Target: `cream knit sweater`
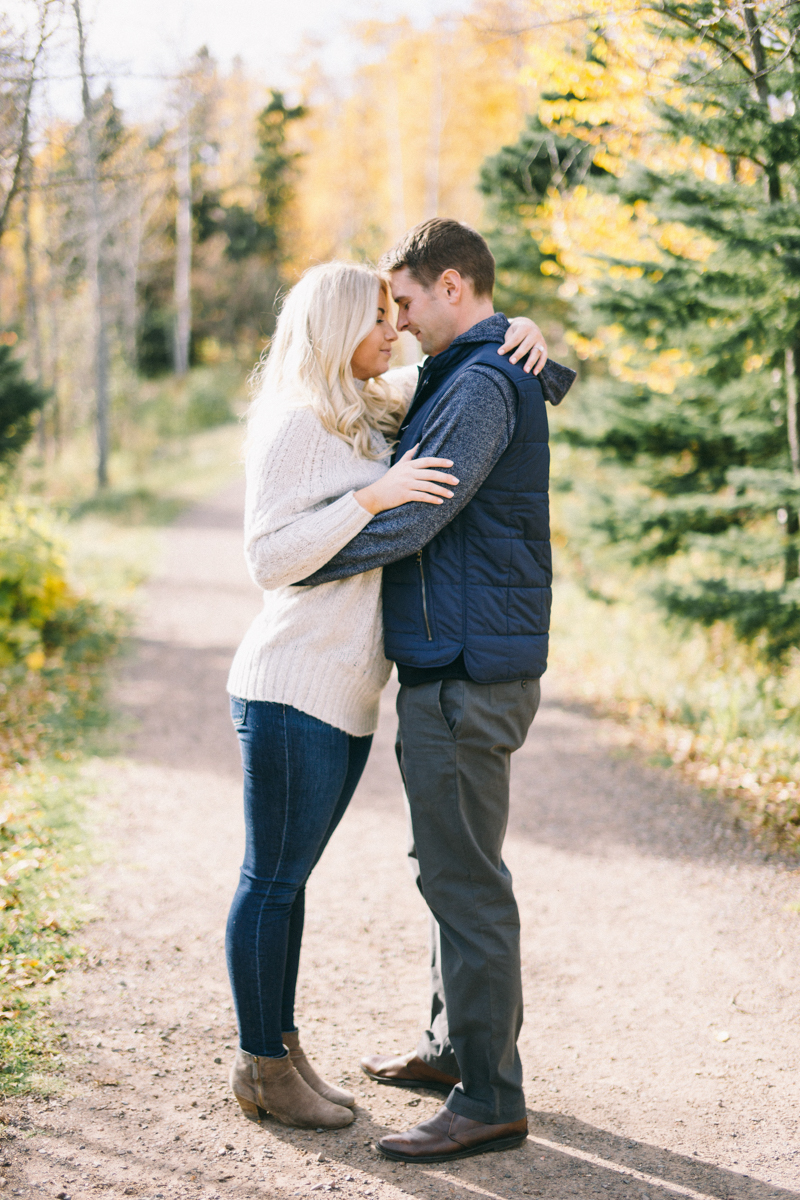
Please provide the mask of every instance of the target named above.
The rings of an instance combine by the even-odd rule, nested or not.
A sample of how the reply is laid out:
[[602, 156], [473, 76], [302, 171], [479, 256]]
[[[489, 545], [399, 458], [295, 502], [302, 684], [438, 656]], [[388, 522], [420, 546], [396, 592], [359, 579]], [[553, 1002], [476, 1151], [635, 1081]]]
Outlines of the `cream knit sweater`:
[[[326, 431], [311, 408], [276, 405], [257, 451], [248, 455], [245, 518], [245, 556], [252, 579], [264, 590], [264, 607], [249, 628], [234, 657], [228, 680], [228, 693], [242, 698], [288, 704], [354, 736], [370, 735], [377, 726], [379, 697], [392, 668], [384, 655], [380, 595], [381, 569], [314, 587], [296, 587], [291, 584], [314, 573], [367, 525], [372, 516], [354, 498], [353, 492], [376, 481], [387, 470], [387, 462], [357, 458], [348, 443]], [[418, 372], [412, 367], [389, 372], [388, 381], [410, 398]]]

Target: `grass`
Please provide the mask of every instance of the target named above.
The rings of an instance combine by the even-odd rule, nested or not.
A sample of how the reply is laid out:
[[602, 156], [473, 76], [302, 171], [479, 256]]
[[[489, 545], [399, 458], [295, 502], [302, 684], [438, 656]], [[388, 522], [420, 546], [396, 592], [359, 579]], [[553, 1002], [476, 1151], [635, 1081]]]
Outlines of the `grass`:
[[58, 1089], [59, 1033], [46, 1012], [54, 987], [70, 965], [84, 956], [74, 936], [88, 912], [77, 882], [92, 854], [85, 832], [85, 805], [92, 786], [77, 765], [54, 762], [4, 773], [2, 808], [0, 812], [0, 916], [3, 920], [0, 960], [0, 1095], [7, 1096], [34, 1089], [45, 1093]]

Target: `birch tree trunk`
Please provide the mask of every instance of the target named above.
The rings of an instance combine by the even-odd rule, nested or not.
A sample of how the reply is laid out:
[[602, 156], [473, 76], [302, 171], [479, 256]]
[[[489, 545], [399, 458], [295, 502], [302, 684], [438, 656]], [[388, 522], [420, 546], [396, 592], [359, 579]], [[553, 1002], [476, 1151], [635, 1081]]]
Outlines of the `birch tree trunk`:
[[437, 33], [431, 46], [432, 64], [431, 99], [429, 117], [429, 142], [425, 176], [425, 219], [438, 216], [439, 201], [441, 140], [443, 121], [443, 106], [441, 60], [441, 43]]
[[138, 327], [138, 292], [141, 252], [145, 221], [144, 210], [144, 198], [140, 195], [136, 195], [133, 201], [130, 237], [127, 248], [124, 292], [125, 300], [125, 331], [127, 347], [128, 364], [135, 369], [138, 362], [137, 333]]
[[191, 278], [192, 230], [191, 157], [190, 132], [190, 105], [188, 95], [185, 100], [179, 134], [176, 161], [177, 213], [176, 222], [176, 251], [174, 293], [175, 313], [174, 368], [177, 375], [183, 375], [188, 371], [191, 331]]
[[[23, 195], [23, 250], [25, 274], [25, 325], [26, 339], [32, 350], [33, 364], [37, 383], [43, 387], [43, 361], [41, 331], [40, 327], [33, 239], [31, 224], [31, 195], [33, 184], [33, 165], [29, 156], [25, 168], [25, 185]], [[46, 405], [40, 409], [38, 420], [38, 436], [39, 446], [43, 456], [47, 449], [46, 427]]]
[[94, 328], [94, 341], [97, 455], [97, 484], [99, 489], [105, 488], [108, 483], [109, 423], [108, 349], [103, 280], [102, 245], [103, 240], [102, 217], [97, 152], [93, 113], [86, 66], [85, 39], [80, 0], [72, 0], [78, 36], [78, 62], [81, 84], [86, 172], [88, 183], [88, 207], [86, 225], [87, 273], [89, 278]]

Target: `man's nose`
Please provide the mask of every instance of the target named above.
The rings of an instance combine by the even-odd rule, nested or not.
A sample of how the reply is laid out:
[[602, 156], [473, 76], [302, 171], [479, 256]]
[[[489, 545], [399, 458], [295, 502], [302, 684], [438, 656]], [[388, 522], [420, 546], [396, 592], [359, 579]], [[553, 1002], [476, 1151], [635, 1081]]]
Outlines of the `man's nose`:
[[400, 311], [399, 310], [397, 318], [397, 331], [401, 332], [408, 328], [408, 320], [407, 315]]

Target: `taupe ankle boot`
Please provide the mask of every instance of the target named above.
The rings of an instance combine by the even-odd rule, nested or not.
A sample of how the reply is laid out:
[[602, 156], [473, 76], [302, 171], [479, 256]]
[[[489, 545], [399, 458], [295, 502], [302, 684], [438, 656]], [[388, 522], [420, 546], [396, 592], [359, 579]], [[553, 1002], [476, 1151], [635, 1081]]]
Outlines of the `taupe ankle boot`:
[[348, 1108], [331, 1103], [319, 1095], [298, 1074], [288, 1054], [280, 1058], [258, 1057], [239, 1049], [231, 1069], [230, 1084], [244, 1114], [249, 1120], [258, 1121], [270, 1114], [285, 1125], [301, 1128], [342, 1129], [354, 1120], [354, 1115]]
[[306, 1056], [299, 1042], [299, 1031], [282, 1033], [282, 1040], [289, 1052], [289, 1056], [296, 1070], [309, 1086], [319, 1095], [334, 1104], [342, 1106], [353, 1106], [356, 1102], [356, 1098], [350, 1093], [327, 1082], [320, 1077]]

